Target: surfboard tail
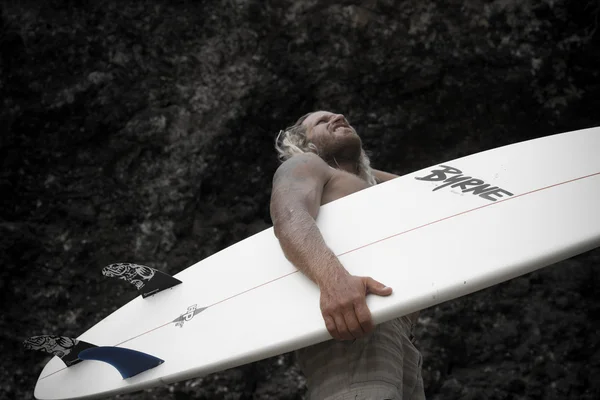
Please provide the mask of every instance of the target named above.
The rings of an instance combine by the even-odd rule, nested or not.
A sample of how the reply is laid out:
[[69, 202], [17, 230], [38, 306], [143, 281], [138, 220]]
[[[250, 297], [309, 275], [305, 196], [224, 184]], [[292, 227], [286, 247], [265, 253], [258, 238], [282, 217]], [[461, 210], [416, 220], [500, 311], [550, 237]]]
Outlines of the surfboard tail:
[[79, 340], [64, 336], [46, 335], [42, 335], [38, 336], [34, 336], [27, 339], [23, 342], [25, 348], [27, 349], [40, 351], [52, 354], [62, 359], [66, 366], [69, 367], [83, 361], [78, 357], [79, 353], [87, 349], [96, 347], [95, 345]]
[[142, 352], [124, 348], [108, 346], [97, 346], [84, 341], [79, 340], [64, 336], [46, 335], [29, 337], [23, 342], [25, 349], [40, 351], [60, 357], [67, 367], [72, 366], [84, 360], [93, 360], [105, 362], [116, 368], [124, 379], [134, 376], [162, 364], [164, 360]]
[[142, 265], [130, 263], [114, 263], [103, 268], [102, 272], [104, 276], [117, 278], [128, 282], [135, 286], [139, 293], [145, 298], [182, 283], [181, 281], [165, 273], [150, 267]]

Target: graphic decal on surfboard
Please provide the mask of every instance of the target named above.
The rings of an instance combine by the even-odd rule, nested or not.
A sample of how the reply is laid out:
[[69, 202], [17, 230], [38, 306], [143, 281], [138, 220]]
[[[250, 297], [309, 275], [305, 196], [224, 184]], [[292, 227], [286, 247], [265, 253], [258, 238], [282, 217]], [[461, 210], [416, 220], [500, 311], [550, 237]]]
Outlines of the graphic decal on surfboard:
[[78, 356], [78, 354], [85, 349], [97, 347], [95, 345], [82, 341], [63, 336], [47, 335], [42, 335], [40, 336], [33, 336], [23, 342], [24, 347], [27, 349], [40, 351], [52, 354], [62, 359], [68, 368], [69, 367], [82, 361]]
[[483, 180], [464, 175], [461, 170], [450, 166], [440, 165], [438, 169], [432, 169], [429, 175], [422, 177], [414, 177], [417, 180], [432, 182], [442, 182], [443, 184], [433, 189], [434, 192], [445, 187], [458, 188], [462, 190], [462, 193], [471, 193], [487, 200], [492, 201], [496, 201], [500, 198], [513, 196], [514, 194], [497, 186], [493, 186]]
[[288, 276], [293, 275], [299, 272], [298, 269], [288, 273], [243, 291], [223, 299], [205, 307], [200, 308], [195, 304], [187, 308], [187, 312], [181, 315], [177, 318], [169, 323], [162, 326], [167, 325], [171, 323], [175, 323], [179, 327], [183, 327], [184, 323], [191, 320], [194, 316], [207, 309], [215, 306], [222, 303], [256, 289], [260, 287], [284, 278]]
[[184, 323], [191, 320], [194, 316], [205, 310], [208, 307], [202, 307], [200, 308], [195, 304], [187, 308], [187, 312], [183, 314], [180, 315], [180, 316], [171, 322], [176, 324], [175, 325], [179, 327], [183, 327]]
[[130, 263], [114, 263], [103, 268], [102, 272], [104, 276], [117, 278], [133, 284], [144, 298], [179, 284], [183, 282], [163, 272], [147, 266]]

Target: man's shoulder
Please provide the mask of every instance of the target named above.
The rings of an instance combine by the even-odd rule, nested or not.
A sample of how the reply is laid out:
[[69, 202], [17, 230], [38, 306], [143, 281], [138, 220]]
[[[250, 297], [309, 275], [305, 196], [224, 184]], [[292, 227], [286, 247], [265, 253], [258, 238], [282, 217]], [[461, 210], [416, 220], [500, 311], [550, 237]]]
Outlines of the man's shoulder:
[[275, 174], [275, 178], [314, 178], [329, 179], [334, 171], [321, 157], [313, 153], [304, 153], [302, 154], [294, 155], [282, 163], [277, 170]]
[[333, 170], [322, 158], [317, 155], [313, 153], [301, 153], [303, 154], [298, 154], [291, 157], [282, 163], [279, 168], [280, 169], [288, 170], [289, 169], [307, 169], [315, 171], [313, 172], [322, 171], [328, 171]]
[[316, 154], [311, 152], [296, 154], [291, 157], [285, 161], [282, 165], [287, 163], [290, 164], [305, 163], [313, 164], [318, 167], [319, 166], [329, 166], [321, 157]]

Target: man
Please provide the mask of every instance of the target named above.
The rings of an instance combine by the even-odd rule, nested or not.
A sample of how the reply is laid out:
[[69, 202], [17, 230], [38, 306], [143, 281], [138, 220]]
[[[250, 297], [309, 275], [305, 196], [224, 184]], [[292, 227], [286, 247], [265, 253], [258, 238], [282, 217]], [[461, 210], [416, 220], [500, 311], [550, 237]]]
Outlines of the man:
[[279, 134], [276, 147], [283, 162], [274, 175], [271, 203], [271, 212], [275, 233], [287, 258], [300, 270], [319, 286], [321, 310], [326, 327], [334, 340], [299, 350], [297, 354], [299, 363], [307, 379], [309, 399], [343, 400], [374, 399], [424, 399], [424, 393], [421, 375], [421, 356], [410, 340], [416, 314], [387, 322], [374, 327], [366, 301], [367, 293], [388, 297], [393, 290], [371, 278], [350, 275], [327, 246], [315, 222], [320, 206], [373, 185], [397, 177], [392, 174], [372, 169], [359, 137], [343, 115], [322, 111], [306, 114], [292, 126]]

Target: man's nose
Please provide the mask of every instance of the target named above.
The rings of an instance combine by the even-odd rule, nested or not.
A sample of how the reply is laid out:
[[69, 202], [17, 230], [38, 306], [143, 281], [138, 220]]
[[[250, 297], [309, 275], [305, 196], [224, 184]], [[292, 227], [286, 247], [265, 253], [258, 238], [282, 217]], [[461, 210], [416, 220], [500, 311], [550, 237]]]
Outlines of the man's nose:
[[335, 115], [332, 120], [334, 122], [340, 120], [345, 121], [343, 122], [347, 123], [347, 120], [345, 118], [343, 114], [335, 114]]

